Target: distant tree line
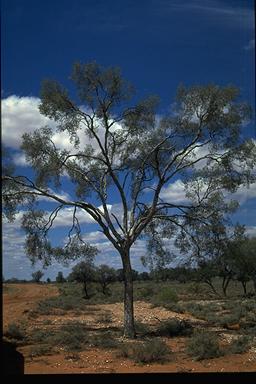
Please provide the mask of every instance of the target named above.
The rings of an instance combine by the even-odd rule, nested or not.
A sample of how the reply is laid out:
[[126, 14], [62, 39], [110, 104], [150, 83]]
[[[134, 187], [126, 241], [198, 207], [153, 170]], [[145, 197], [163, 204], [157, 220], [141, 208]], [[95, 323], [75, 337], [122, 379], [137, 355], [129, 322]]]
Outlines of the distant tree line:
[[[216, 256], [207, 259], [205, 258], [198, 262], [196, 267], [192, 267], [188, 264], [171, 268], [165, 267], [158, 267], [154, 268], [149, 272], [144, 271], [142, 272], [132, 269], [132, 277], [133, 281], [153, 281], [160, 282], [175, 281], [179, 283], [196, 282], [202, 282], [208, 285], [215, 294], [218, 294], [213, 282], [218, 276], [221, 280], [222, 293], [226, 296], [228, 287], [231, 281], [237, 281], [241, 283], [245, 296], [247, 293], [247, 285], [249, 281], [253, 282], [255, 293], [256, 291], [256, 237], [249, 238], [236, 236], [235, 240], [230, 241], [223, 251]], [[89, 298], [88, 287], [89, 283], [98, 283], [103, 294], [106, 295], [110, 293], [110, 284], [116, 282], [124, 282], [124, 273], [122, 268], [116, 269], [104, 264], [97, 266], [91, 261], [81, 261], [73, 267], [71, 273], [65, 278], [62, 271], [58, 271], [55, 282], [61, 284], [67, 282], [75, 282], [82, 283], [85, 298]], [[39, 283], [44, 274], [40, 270], [32, 273], [32, 280], [18, 279], [17, 278], [3, 279], [4, 283], [21, 283], [34, 282]], [[54, 282], [48, 277], [46, 281], [48, 283]]]

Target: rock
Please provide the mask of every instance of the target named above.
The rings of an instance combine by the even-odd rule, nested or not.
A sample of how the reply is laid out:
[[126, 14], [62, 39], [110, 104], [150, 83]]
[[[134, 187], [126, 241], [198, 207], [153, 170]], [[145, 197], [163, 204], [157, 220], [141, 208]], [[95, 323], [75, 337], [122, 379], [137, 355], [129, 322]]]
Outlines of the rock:
[[240, 328], [240, 324], [238, 323], [234, 323], [236, 324], [226, 324], [226, 328], [230, 330], [239, 330]]

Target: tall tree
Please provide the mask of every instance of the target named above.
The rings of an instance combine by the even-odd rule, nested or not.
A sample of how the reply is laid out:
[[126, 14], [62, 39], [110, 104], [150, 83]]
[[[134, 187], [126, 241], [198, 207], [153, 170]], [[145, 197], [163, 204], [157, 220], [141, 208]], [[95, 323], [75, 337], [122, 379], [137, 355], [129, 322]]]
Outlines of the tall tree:
[[39, 283], [44, 274], [41, 270], [37, 270], [39, 271], [34, 271], [36, 272], [32, 273], [32, 277], [35, 282], [38, 283]]
[[64, 283], [66, 280], [63, 275], [63, 272], [61, 271], [59, 271], [56, 277], [56, 282], [59, 283]]
[[72, 268], [72, 272], [69, 276], [69, 281], [75, 281], [83, 284], [83, 290], [85, 295], [84, 298], [89, 299], [90, 297], [88, 291], [88, 283], [89, 283], [95, 280], [95, 268], [92, 262], [86, 261], [81, 261], [76, 265]]
[[[47, 219], [46, 213], [30, 207], [24, 218], [24, 227], [28, 233], [26, 249], [31, 259], [40, 259], [50, 264], [52, 258], [83, 256], [93, 251], [82, 237], [77, 212], [91, 217], [121, 257], [124, 274], [124, 336], [135, 338], [133, 300], [133, 284], [130, 251], [136, 240], [142, 237], [149, 241], [149, 248], [163, 263], [169, 260], [171, 255], [167, 250], [165, 239], [178, 236], [178, 245], [198, 227], [203, 228], [221, 222], [226, 214], [234, 209], [234, 205], [224, 199], [224, 191], [234, 192], [241, 185], [247, 185], [252, 181], [251, 170], [255, 163], [255, 145], [252, 139], [243, 140], [240, 135], [240, 128], [249, 115], [249, 109], [246, 104], [238, 101], [238, 90], [232, 86], [222, 87], [215, 85], [180, 87], [171, 112], [163, 116], [157, 113], [158, 99], [152, 96], [133, 105], [130, 102], [134, 90], [122, 77], [118, 68], [102, 68], [96, 63], [83, 64], [75, 63], [71, 77], [78, 91], [79, 102], [72, 100], [65, 89], [55, 81], [47, 80], [42, 83], [40, 113], [55, 121], [58, 131], [69, 134], [70, 142], [66, 149], [58, 147], [51, 127], [44, 127], [31, 134], [24, 134], [22, 148], [35, 173], [34, 179], [6, 172], [4, 178], [4, 201], [9, 218], [15, 207], [15, 203], [27, 202], [43, 195], [56, 202], [56, 206]], [[62, 249], [51, 245], [47, 234], [61, 210], [66, 207], [73, 209], [73, 224], [69, 243]], [[65, 198], [56, 193], [56, 189], [67, 175], [76, 188], [73, 198]], [[184, 199], [168, 198], [169, 187], [177, 181], [184, 189]], [[114, 195], [119, 204], [118, 214], [114, 212], [111, 202]]]
[[110, 267], [107, 265], [102, 264], [102, 265], [99, 266], [96, 271], [96, 281], [100, 284], [102, 289], [102, 292], [105, 296], [105, 294], [109, 293], [108, 285], [116, 280], [116, 274], [115, 269]]

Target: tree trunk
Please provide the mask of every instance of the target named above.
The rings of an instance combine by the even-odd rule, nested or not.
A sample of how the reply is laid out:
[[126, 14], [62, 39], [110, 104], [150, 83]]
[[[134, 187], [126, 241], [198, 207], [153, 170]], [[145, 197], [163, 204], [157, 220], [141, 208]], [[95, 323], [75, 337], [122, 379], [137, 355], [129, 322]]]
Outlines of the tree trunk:
[[87, 285], [85, 281], [83, 284], [83, 285], [85, 296], [84, 297], [85, 299], [89, 299], [88, 291], [87, 290]]
[[231, 277], [229, 276], [225, 278], [224, 279], [222, 286], [224, 295], [225, 296], [227, 296], [227, 289], [229, 284], [231, 280]]
[[122, 261], [123, 265], [124, 279], [124, 337], [129, 338], [135, 338], [136, 336], [134, 321], [133, 295], [133, 289], [132, 270], [130, 260], [129, 248], [124, 250], [121, 254]]
[[248, 294], [247, 293], [247, 282], [245, 281], [241, 281], [242, 287], [243, 285], [244, 295]]
[[254, 278], [253, 278], [252, 282], [253, 281], [254, 290], [256, 294], [256, 277]]

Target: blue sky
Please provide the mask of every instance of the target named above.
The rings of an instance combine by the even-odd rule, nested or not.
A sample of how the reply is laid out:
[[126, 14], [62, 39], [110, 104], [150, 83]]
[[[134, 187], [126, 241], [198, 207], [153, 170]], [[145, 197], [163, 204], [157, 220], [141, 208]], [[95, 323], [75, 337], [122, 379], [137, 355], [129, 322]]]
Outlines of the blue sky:
[[[1, 62], [2, 66], [2, 142], [16, 151], [16, 163], [20, 172], [29, 172], [19, 153], [20, 135], [45, 124], [45, 119], [39, 115], [37, 108], [41, 81], [45, 78], [54, 78], [66, 86], [72, 94], [73, 88], [69, 78], [73, 62], [77, 61], [88, 62], [94, 60], [104, 66], [119, 66], [124, 77], [136, 86], [138, 99], [150, 93], [161, 97], [160, 113], [166, 113], [172, 102], [178, 85], [204, 84], [212, 82], [222, 85], [233, 84], [241, 88], [241, 98], [254, 105], [255, 101], [254, 75], [255, 65], [254, 12], [252, 0], [128, 0], [121, 1], [107, 0], [50, 0], [2, 0], [1, 8], [2, 26]], [[30, 278], [33, 270], [25, 256], [22, 247], [24, 236], [19, 229], [19, 220], [13, 224], [3, 224], [3, 273], [5, 277]], [[240, 190], [237, 197], [242, 205], [233, 218], [247, 225], [250, 234], [254, 234], [256, 225], [254, 216], [256, 197], [256, 189], [254, 185], [250, 190]], [[100, 236], [95, 225], [85, 218], [83, 225], [94, 244], [101, 244], [102, 251], [98, 258], [98, 263], [106, 262], [116, 267], [121, 267], [120, 262], [108, 245]], [[138, 242], [134, 248], [132, 259], [134, 268], [140, 269], [139, 259], [134, 256], [144, 254], [144, 243]], [[67, 275], [70, 269], [66, 269], [56, 263], [45, 272], [45, 277], [55, 278], [60, 269]], [[244, 135], [256, 138], [255, 128], [252, 123], [244, 128]], [[178, 181], [172, 188], [173, 196], [181, 196]], [[65, 218], [57, 229], [59, 237], [63, 236]], [[45, 202], [45, 210], [49, 203]]]

